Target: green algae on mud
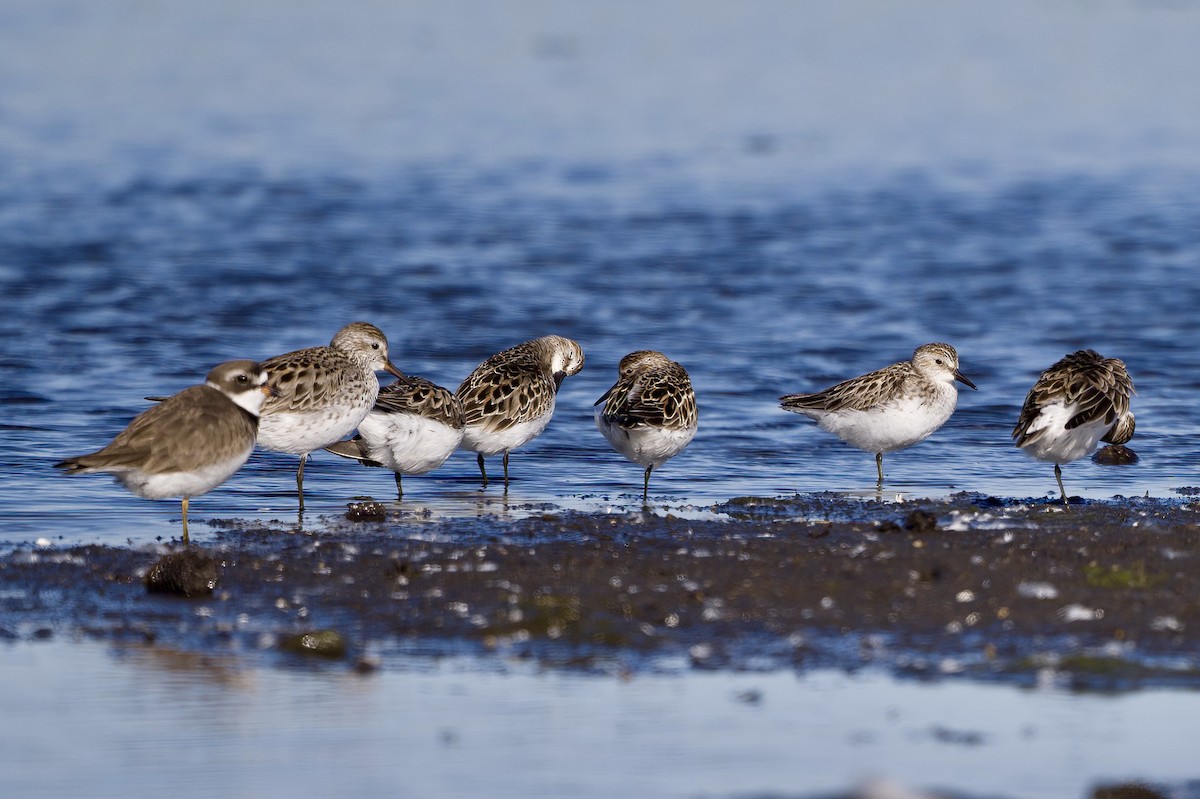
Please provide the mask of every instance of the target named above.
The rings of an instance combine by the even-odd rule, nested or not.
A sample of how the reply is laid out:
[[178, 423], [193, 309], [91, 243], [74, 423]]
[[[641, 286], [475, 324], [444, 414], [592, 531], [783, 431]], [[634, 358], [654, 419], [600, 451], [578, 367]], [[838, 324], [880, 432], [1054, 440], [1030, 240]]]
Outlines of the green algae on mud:
[[1025, 682], [1050, 678], [1081, 687], [1112, 689], [1149, 684], [1200, 685], [1200, 578], [1193, 564], [1200, 538], [1200, 511], [1187, 500], [1118, 499], [1072, 506], [962, 494], [945, 499], [889, 503], [818, 494], [776, 499], [739, 498], [719, 507], [725, 520], [687, 519], [647, 512], [595, 514], [543, 512], [526, 518], [411, 519], [395, 504], [386, 512], [324, 519], [316, 529], [224, 522], [200, 551], [216, 565], [215, 593], [191, 599], [149, 594], [142, 582], [168, 547], [19, 549], [0, 557], [2, 634], [27, 639], [37, 630], [121, 640], [132, 638], [199, 652], [271, 659], [315, 629], [344, 642], [336, 662], [388, 661], [391, 657], [473, 653], [485, 658], [533, 658], [548, 665], [592, 669], [881, 667], [919, 676], [960, 675]]

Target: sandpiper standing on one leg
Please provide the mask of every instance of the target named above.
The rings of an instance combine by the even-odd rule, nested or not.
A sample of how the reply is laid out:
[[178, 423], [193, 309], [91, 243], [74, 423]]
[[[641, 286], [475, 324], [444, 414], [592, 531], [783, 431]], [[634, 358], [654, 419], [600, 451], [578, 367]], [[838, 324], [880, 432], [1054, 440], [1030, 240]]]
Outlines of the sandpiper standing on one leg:
[[540, 435], [548, 424], [554, 411], [557, 392], [563, 379], [580, 371], [584, 362], [583, 351], [577, 342], [560, 336], [550, 335], [525, 342], [488, 358], [465, 379], [455, 392], [463, 407], [465, 426], [461, 448], [475, 453], [485, 489], [488, 483], [484, 456], [503, 453], [504, 484], [507, 490], [509, 453]]
[[1131, 439], [1135, 426], [1134, 414], [1130, 411], [1130, 401], [1135, 390], [1124, 363], [1119, 359], [1103, 357], [1090, 349], [1069, 354], [1042, 372], [1027, 396], [1012, 434], [1015, 445], [1036, 459], [1055, 463], [1054, 471], [1063, 503], [1069, 505], [1061, 474], [1061, 465], [1092, 454], [1100, 441], [1121, 445]]
[[440, 466], [458, 447], [463, 437], [464, 417], [461, 404], [451, 391], [422, 378], [410, 375], [407, 382], [397, 381], [382, 388], [374, 406], [359, 425], [357, 435], [346, 441], [340, 441], [325, 448], [328, 452], [357, 460], [365, 465], [387, 467], [394, 472], [398, 497], [403, 497], [402, 476], [424, 474]]
[[299, 510], [304, 510], [303, 481], [305, 461], [310, 453], [335, 443], [355, 430], [374, 405], [380, 386], [375, 372], [385, 370], [402, 380], [408, 380], [389, 360], [387, 339], [379, 328], [361, 321], [344, 326], [333, 338], [330, 345], [303, 349], [274, 357], [262, 362], [269, 374], [269, 383], [276, 393], [263, 407], [257, 441], [264, 449], [300, 455], [296, 479]]
[[782, 408], [815, 419], [820, 427], [859, 449], [875, 454], [878, 479], [877, 488], [883, 488], [883, 454], [906, 448], [926, 439], [949, 419], [956, 407], [958, 394], [955, 380], [975, 389], [976, 385], [959, 371], [959, 360], [954, 347], [944, 343], [929, 343], [916, 348], [911, 361], [900, 362], [870, 373], [847, 380], [817, 393], [787, 395], [780, 398]]
[[187, 518], [189, 499], [209, 492], [227, 480], [246, 462], [254, 447], [260, 411], [272, 390], [267, 384], [268, 376], [260, 364], [245, 359], [219, 364], [208, 373], [205, 384], [189, 387], [141, 413], [105, 447], [93, 453], [67, 459], [55, 465], [72, 474], [109, 473], [136, 495], [151, 499], [180, 497], [184, 544], [189, 542]]
[[688, 374], [684, 367], [656, 351], [643, 350], [627, 354], [618, 364], [618, 380], [596, 403], [595, 419], [598, 429], [620, 454], [644, 468], [643, 502], [647, 499], [651, 472], [682, 451], [691, 441], [697, 431], [698, 415], [695, 394]]

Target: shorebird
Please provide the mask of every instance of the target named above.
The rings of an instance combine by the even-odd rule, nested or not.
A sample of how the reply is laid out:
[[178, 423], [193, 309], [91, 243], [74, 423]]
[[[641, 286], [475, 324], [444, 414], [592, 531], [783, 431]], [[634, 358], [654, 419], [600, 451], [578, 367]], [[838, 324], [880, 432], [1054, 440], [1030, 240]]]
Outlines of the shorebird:
[[458, 447], [463, 437], [464, 417], [461, 404], [451, 391], [422, 378], [410, 375], [407, 383], [398, 381], [383, 387], [372, 409], [358, 426], [358, 433], [353, 438], [330, 445], [324, 449], [334, 454], [357, 460], [365, 465], [387, 467], [394, 472], [398, 496], [403, 497], [402, 476], [424, 474], [440, 466]]
[[691, 441], [697, 431], [698, 415], [695, 394], [688, 374], [684, 367], [656, 351], [643, 350], [630, 353], [619, 362], [617, 382], [596, 401], [595, 419], [598, 429], [615, 449], [626, 458], [644, 468], [643, 501], [647, 498], [651, 472], [682, 451]]
[[225, 482], [246, 462], [254, 447], [261, 408], [272, 393], [264, 367], [250, 360], [235, 360], [218, 365], [208, 373], [205, 384], [189, 387], [141, 413], [105, 447], [91, 454], [66, 459], [55, 465], [71, 474], [109, 473], [135, 494], [148, 499], [181, 498], [183, 541], [189, 543], [187, 516], [190, 498], [205, 494]]
[[355, 322], [338, 330], [329, 345], [303, 349], [274, 357], [263, 362], [275, 393], [263, 406], [257, 443], [265, 449], [300, 455], [296, 478], [299, 509], [304, 509], [303, 480], [305, 462], [309, 454], [335, 443], [353, 432], [375, 404], [380, 385], [374, 373], [383, 369], [406, 382], [406, 376], [389, 361], [387, 339], [379, 328], [363, 322]]
[[477, 453], [477, 462], [486, 488], [488, 481], [484, 460], [485, 456], [503, 453], [504, 484], [507, 489], [509, 480], [508, 469], [509, 453], [540, 435], [548, 424], [554, 411], [557, 392], [563, 379], [580, 371], [584, 362], [583, 351], [577, 342], [560, 336], [550, 335], [525, 342], [490, 357], [481, 364], [464, 380], [455, 393], [462, 404], [465, 422], [464, 434], [460, 448]]
[[1089, 349], [1068, 354], [1042, 373], [1027, 396], [1012, 434], [1016, 446], [1036, 459], [1055, 463], [1054, 471], [1063, 503], [1069, 505], [1061, 474], [1061, 465], [1092, 454], [1100, 441], [1123, 445], [1132, 438], [1136, 421], [1129, 405], [1135, 390], [1124, 363], [1118, 359], [1104, 357]]
[[870, 373], [844, 381], [817, 393], [787, 395], [780, 398], [782, 409], [814, 418], [820, 427], [859, 449], [875, 454], [879, 488], [883, 482], [883, 454], [909, 447], [927, 438], [949, 419], [956, 407], [958, 394], [955, 381], [975, 389], [976, 385], [959, 371], [959, 360], [954, 347], [944, 343], [929, 343], [916, 348], [911, 361], [900, 362]]

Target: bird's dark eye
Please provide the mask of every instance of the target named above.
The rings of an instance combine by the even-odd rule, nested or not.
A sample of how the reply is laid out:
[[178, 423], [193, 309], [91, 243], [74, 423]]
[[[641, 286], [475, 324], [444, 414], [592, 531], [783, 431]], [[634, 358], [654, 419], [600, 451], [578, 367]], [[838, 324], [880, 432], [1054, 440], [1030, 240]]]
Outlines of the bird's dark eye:
[[244, 374], [240, 374], [235, 378], [237, 383], [242, 384], [247, 384], [249, 381], [249, 377]]
[[380, 344], [378, 343], [373, 343], [371, 347], [375, 350], [379, 350], [380, 348]]
[[943, 364], [943, 360], [941, 359], [935, 359], [935, 361], [938, 365], [942, 365]]

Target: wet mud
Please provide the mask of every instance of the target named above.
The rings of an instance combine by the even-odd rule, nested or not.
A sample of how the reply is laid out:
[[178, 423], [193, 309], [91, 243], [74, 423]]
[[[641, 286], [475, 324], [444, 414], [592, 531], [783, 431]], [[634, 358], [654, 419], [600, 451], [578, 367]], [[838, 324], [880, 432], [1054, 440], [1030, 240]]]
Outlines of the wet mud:
[[474, 654], [499, 667], [514, 657], [550, 666], [618, 672], [665, 669], [878, 668], [922, 678], [957, 676], [1098, 690], [1122, 690], [1154, 685], [1200, 686], [1200, 504], [1183, 488], [1179, 499], [1130, 499], [1078, 502], [1068, 509], [1050, 500], [1012, 500], [971, 494], [897, 504], [824, 493], [772, 499], [740, 497], [687, 518], [660, 510], [589, 514], [533, 509], [523, 518], [433, 519], [394, 503], [353, 502], [342, 517], [275, 523], [209, 522], [215, 532], [202, 545], [154, 542], [143, 546], [23, 546], [0, 556], [0, 638], [26, 640], [69, 635], [138, 643], [288, 666], [373, 670], [398, 657]]

